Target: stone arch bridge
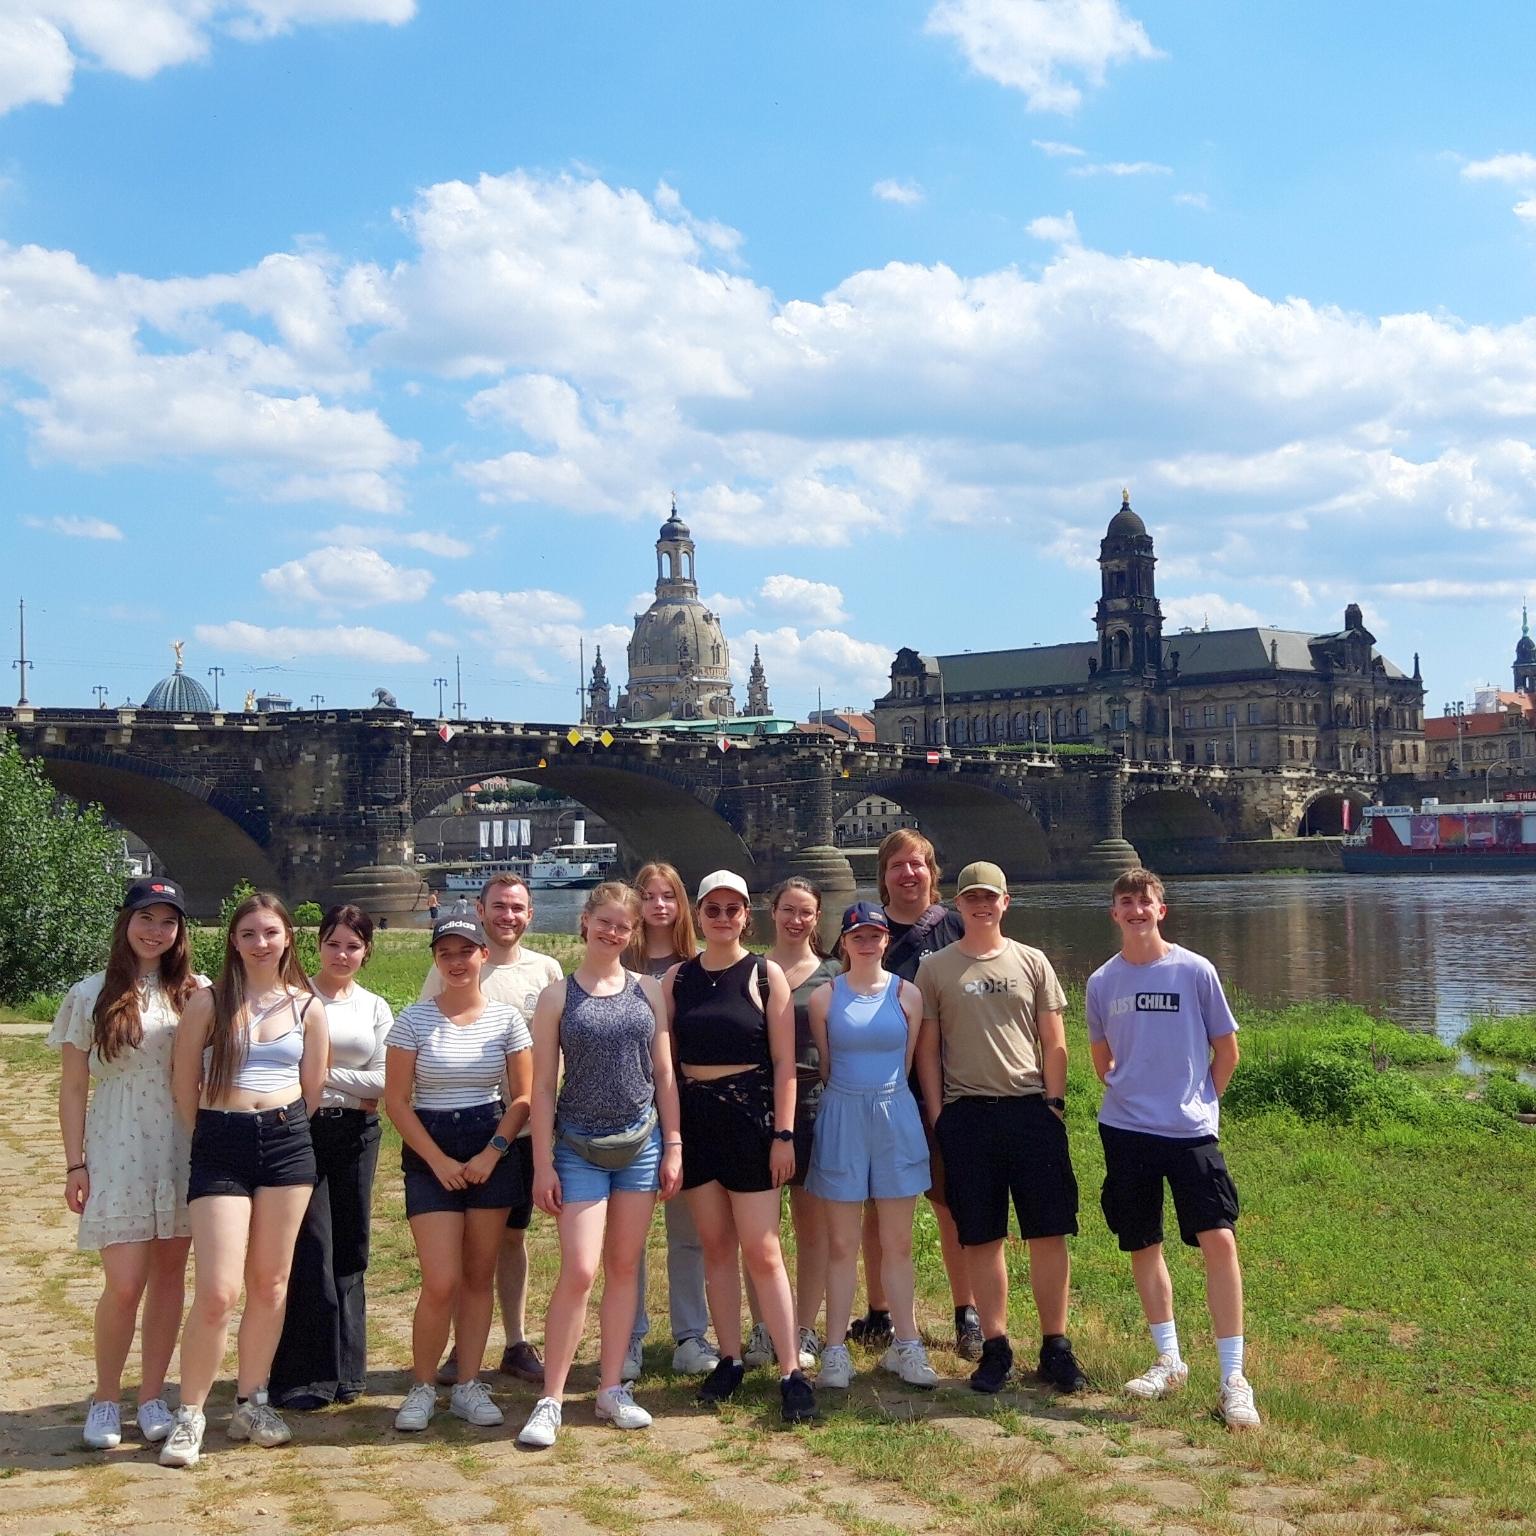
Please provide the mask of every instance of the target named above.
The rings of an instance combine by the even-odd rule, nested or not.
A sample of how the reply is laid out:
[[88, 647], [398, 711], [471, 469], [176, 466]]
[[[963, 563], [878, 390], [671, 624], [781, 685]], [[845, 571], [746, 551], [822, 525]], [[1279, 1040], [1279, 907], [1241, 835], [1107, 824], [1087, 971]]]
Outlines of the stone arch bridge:
[[760, 887], [803, 864], [809, 848], [824, 875], [848, 871], [831, 847], [833, 822], [865, 795], [878, 794], [901, 804], [932, 837], [951, 872], [974, 858], [991, 857], [1018, 879], [1072, 878], [1125, 865], [1136, 843], [1293, 836], [1316, 808], [1369, 801], [1376, 783], [1354, 775], [1049, 757], [1003, 748], [938, 753], [901, 746], [845, 743], [817, 733], [753, 738], [721, 751], [715, 738], [625, 731], [604, 742], [596, 728], [487, 722], [440, 722], [389, 709], [176, 715], [134, 709], [0, 709], [0, 723], [65, 795], [96, 802], [155, 849], [200, 912], [209, 912], [242, 876], [294, 899], [368, 895], [378, 911], [410, 909], [421, 893], [414, 871], [413, 824], [459, 788], [499, 774], [558, 789], [593, 809], [616, 830], [626, 863], [663, 856], [691, 881], [710, 868], [734, 866]]

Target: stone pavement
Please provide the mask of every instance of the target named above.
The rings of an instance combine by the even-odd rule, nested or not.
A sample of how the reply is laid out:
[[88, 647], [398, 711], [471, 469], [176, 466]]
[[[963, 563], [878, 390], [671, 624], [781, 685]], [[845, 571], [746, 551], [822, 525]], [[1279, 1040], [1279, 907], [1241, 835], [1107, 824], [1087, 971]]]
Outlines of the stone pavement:
[[[422, 1437], [395, 1433], [391, 1419], [403, 1388], [411, 1292], [403, 1283], [375, 1289], [372, 1390], [354, 1406], [317, 1415], [289, 1415], [295, 1442], [271, 1452], [225, 1440], [230, 1384], [223, 1382], [213, 1402], [204, 1461], [190, 1472], [161, 1469], [130, 1428], [116, 1453], [86, 1453], [77, 1441], [90, 1382], [91, 1314], [99, 1284], [95, 1260], [73, 1249], [74, 1222], [62, 1205], [51, 1088], [44, 1077], [0, 1064], [9, 1116], [0, 1137], [0, 1536], [60, 1536], [111, 1531], [437, 1533], [459, 1536], [601, 1536], [604, 1532], [675, 1536], [912, 1536], [941, 1531], [1155, 1533], [1167, 1536], [1355, 1536], [1381, 1532], [1532, 1532], [1536, 1526], [1511, 1518], [1489, 1521], [1466, 1498], [1413, 1503], [1387, 1469], [1284, 1440], [1280, 1428], [1241, 1441], [1225, 1435], [1190, 1398], [1187, 1428], [1149, 1427], [1119, 1399], [1099, 1395], [1063, 1402], [1026, 1388], [985, 1401], [965, 1388], [962, 1362], [940, 1350], [934, 1361], [953, 1382], [930, 1394], [907, 1393], [865, 1361], [857, 1387], [816, 1426], [783, 1430], [769, 1373], [720, 1417], [700, 1411], [664, 1371], [641, 1381], [638, 1397], [658, 1415], [651, 1431], [627, 1436], [594, 1422], [592, 1364], [578, 1369], [564, 1433], [554, 1452], [526, 1453], [512, 1439], [535, 1393], [494, 1377], [508, 1425], [476, 1431], [442, 1412]], [[1266, 1460], [1295, 1468], [1284, 1475], [1262, 1469]]]

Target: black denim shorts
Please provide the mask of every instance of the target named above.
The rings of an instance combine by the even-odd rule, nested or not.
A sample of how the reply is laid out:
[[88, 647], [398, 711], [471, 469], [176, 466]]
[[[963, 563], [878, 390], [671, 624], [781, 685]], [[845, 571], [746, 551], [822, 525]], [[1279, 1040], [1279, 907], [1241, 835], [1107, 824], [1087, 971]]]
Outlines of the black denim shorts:
[[302, 1098], [283, 1108], [259, 1111], [198, 1110], [192, 1141], [188, 1193], [189, 1202], [205, 1196], [230, 1195], [250, 1198], [261, 1187], [313, 1186], [317, 1181], [317, 1168], [306, 1107]]
[[[473, 1209], [512, 1209], [524, 1201], [522, 1159], [514, 1151], [502, 1157], [485, 1183], [451, 1191], [443, 1187], [427, 1162], [408, 1145], [403, 1143], [401, 1162], [404, 1178], [407, 1217], [437, 1212], [461, 1212]], [[486, 1148], [504, 1112], [500, 1101], [456, 1109], [417, 1109], [416, 1114], [441, 1152], [460, 1162], [466, 1162]]]

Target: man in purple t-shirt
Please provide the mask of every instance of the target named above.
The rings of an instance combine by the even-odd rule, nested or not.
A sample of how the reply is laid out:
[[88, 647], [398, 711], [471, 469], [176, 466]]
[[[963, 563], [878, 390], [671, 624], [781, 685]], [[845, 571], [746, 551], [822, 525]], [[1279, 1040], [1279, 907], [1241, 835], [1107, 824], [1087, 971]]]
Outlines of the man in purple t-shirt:
[[1206, 1289], [1220, 1364], [1222, 1417], [1231, 1428], [1256, 1428], [1261, 1421], [1244, 1371], [1243, 1288], [1234, 1230], [1239, 1209], [1237, 1192], [1218, 1144], [1219, 1099], [1239, 1061], [1235, 1022], [1215, 969], [1206, 958], [1166, 941], [1159, 928], [1167, 912], [1161, 880], [1143, 868], [1119, 875], [1112, 889], [1111, 917], [1121, 934], [1121, 952], [1096, 971], [1087, 982], [1085, 1005], [1093, 1064], [1105, 1090], [1098, 1120], [1107, 1163], [1102, 1202], [1108, 1224], [1130, 1261], [1157, 1358], [1147, 1371], [1125, 1384], [1128, 1394], [1150, 1400], [1170, 1395], [1187, 1383], [1188, 1369], [1180, 1354], [1163, 1243], [1163, 1183], [1169, 1184], [1183, 1242], [1200, 1248], [1206, 1268]]

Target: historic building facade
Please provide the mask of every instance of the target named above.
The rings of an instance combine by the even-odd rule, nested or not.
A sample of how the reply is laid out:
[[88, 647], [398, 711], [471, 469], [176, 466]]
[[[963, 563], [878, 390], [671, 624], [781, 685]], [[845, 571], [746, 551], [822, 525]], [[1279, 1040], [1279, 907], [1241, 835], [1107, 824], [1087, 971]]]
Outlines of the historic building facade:
[[1530, 635], [1528, 614], [1523, 608], [1521, 634], [1515, 648], [1512, 670], [1513, 692], [1491, 688], [1478, 689], [1470, 712], [1463, 704], [1447, 705], [1442, 716], [1426, 720], [1427, 777], [1483, 776], [1484, 791], [1495, 791], [1494, 778], [1529, 774], [1536, 770], [1536, 642]]
[[1348, 604], [1340, 631], [1319, 634], [1262, 627], [1165, 633], [1156, 591], [1154, 542], [1126, 494], [1100, 545], [1101, 586], [1092, 641], [932, 657], [904, 647], [892, 662], [890, 691], [874, 704], [877, 740], [908, 745], [1092, 745], [1133, 759], [1258, 767], [1297, 765], [1380, 773], [1418, 771], [1424, 760], [1423, 684], [1416, 654], [1411, 676], [1379, 654], [1357, 604]]
[[[719, 617], [699, 599], [692, 532], [678, 515], [675, 498], [668, 518], [661, 528], [655, 546], [657, 563], [655, 598], [644, 614], [636, 615], [628, 652], [628, 680], [614, 705], [608, 675], [599, 646], [586, 690], [585, 723], [693, 721], [736, 717], [737, 708], [731, 684], [729, 647]], [[748, 714], [771, 714], [767, 682], [760, 656], [755, 652], [748, 680]]]

